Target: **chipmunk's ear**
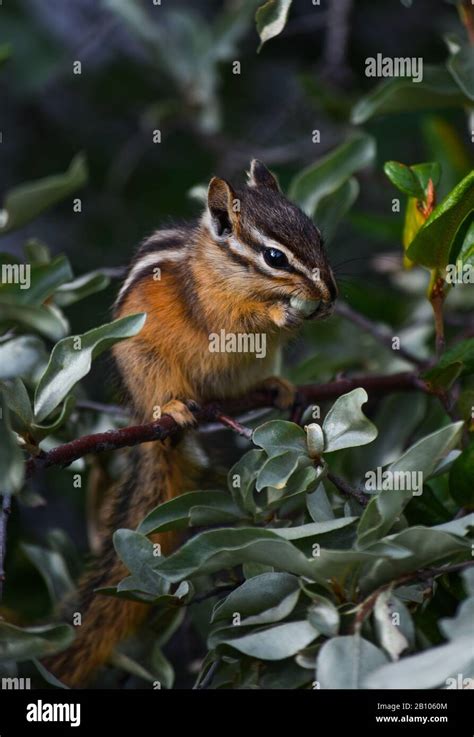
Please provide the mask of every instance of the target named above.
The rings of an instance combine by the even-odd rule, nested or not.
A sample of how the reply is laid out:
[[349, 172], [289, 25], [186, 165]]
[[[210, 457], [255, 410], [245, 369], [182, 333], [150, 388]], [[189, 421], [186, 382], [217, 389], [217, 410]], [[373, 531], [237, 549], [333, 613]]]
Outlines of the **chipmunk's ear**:
[[249, 181], [249, 186], [259, 188], [268, 188], [278, 192], [280, 191], [277, 179], [267, 168], [262, 162], [256, 159], [253, 159], [250, 164]]
[[209, 183], [207, 202], [213, 226], [217, 236], [224, 237], [233, 232], [237, 223], [240, 212], [240, 202], [230, 184], [225, 180], [214, 176]]

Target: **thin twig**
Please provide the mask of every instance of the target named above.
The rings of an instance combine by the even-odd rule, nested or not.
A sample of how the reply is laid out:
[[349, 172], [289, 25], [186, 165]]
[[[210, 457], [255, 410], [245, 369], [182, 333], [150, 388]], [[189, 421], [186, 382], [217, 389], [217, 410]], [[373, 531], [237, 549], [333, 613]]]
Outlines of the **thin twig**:
[[370, 500], [371, 496], [362, 491], [351, 486], [342, 478], [328, 471], [327, 477], [341, 493], [346, 496], [355, 498], [360, 503], [362, 507], [366, 507]]
[[[39, 469], [54, 466], [66, 467], [76, 460], [88, 454], [109, 451], [153, 441], [163, 440], [179, 431], [179, 427], [170, 415], [163, 415], [159, 420], [145, 424], [132, 426], [84, 436], [42, 453], [27, 461], [27, 477]], [[317, 401], [334, 399], [358, 387], [365, 388], [370, 396], [379, 396], [395, 392], [428, 391], [427, 385], [412, 372], [403, 372], [390, 375], [341, 378], [326, 384], [310, 384], [297, 387], [295, 403], [307, 406]], [[251, 409], [276, 406], [277, 399], [273, 390], [263, 388], [251, 392], [246, 396], [223, 402], [221, 407], [212, 402], [193, 411], [197, 424], [219, 421], [248, 437], [247, 431], [243, 432], [241, 425], [222, 414], [224, 412], [238, 415]]]
[[430, 300], [434, 314], [436, 342], [436, 355], [439, 360], [444, 350], [445, 346], [444, 324], [443, 309], [444, 302], [446, 295], [444, 289], [445, 283], [443, 277], [438, 277], [435, 281], [430, 294]]
[[129, 417], [129, 415], [124, 408], [119, 405], [111, 404], [107, 404], [90, 400], [83, 399], [76, 402], [76, 407], [80, 409], [96, 411], [105, 414], [124, 417]]
[[416, 356], [400, 345], [397, 349], [393, 349], [393, 335], [385, 328], [375, 323], [365, 316], [355, 310], [345, 303], [339, 302], [336, 308], [336, 313], [349, 320], [365, 331], [372, 335], [381, 344], [390, 349], [393, 353], [397, 353], [408, 362], [421, 368], [425, 366], [426, 362]]
[[353, 631], [358, 631], [366, 618], [372, 611], [378, 596], [385, 591], [391, 588], [395, 588], [405, 583], [418, 579], [432, 579], [436, 576], [452, 573], [459, 572], [474, 565], [474, 560], [470, 560], [459, 563], [442, 567], [433, 567], [419, 570], [406, 574], [383, 585], [378, 588], [373, 592], [359, 605], [353, 625]]
[[216, 419], [225, 426], [231, 429], [235, 432], [244, 437], [248, 439], [252, 438], [252, 432], [253, 432], [251, 428], [246, 427], [236, 420], [226, 415], [221, 414], [217, 414]]
[[347, 56], [350, 32], [350, 18], [353, 2], [352, 0], [337, 0], [339, 1], [330, 3], [326, 14], [327, 18], [327, 26], [322, 53], [323, 57], [325, 75], [332, 81], [337, 82], [347, 82], [351, 75], [347, 62]]

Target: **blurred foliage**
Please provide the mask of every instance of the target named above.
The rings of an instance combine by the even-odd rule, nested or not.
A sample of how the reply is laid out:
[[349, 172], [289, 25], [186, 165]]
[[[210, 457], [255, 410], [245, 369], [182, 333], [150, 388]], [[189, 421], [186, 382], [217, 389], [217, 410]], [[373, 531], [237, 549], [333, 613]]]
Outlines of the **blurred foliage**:
[[[94, 488], [106, 489], [123, 471], [123, 454], [105, 453], [24, 481], [24, 459], [69, 440], [127, 423], [105, 362], [92, 363], [107, 347], [140, 331], [143, 316], [108, 322], [114, 283], [136, 242], [166, 217], [195, 215], [200, 193], [211, 172], [234, 177], [254, 155], [277, 169], [285, 190], [322, 228], [345, 302], [394, 337], [424, 366], [423, 377], [436, 396], [396, 395], [375, 400], [359, 387], [328, 406], [305, 408], [302, 426], [277, 418], [258, 419], [250, 443], [229, 449], [229, 435], [213, 434], [212, 449], [229, 479], [218, 488], [189, 492], [151, 511], [137, 530], [116, 530], [113, 544], [131, 575], [102, 594], [146, 602], [154, 607], [149, 626], [121, 646], [98, 686], [117, 686], [128, 673], [128, 688], [159, 680], [163, 687], [252, 688], [432, 688], [446, 685], [452, 677], [474, 678], [471, 638], [474, 591], [473, 569], [437, 577], [431, 588], [417, 570], [472, 561], [474, 355], [472, 282], [467, 277], [474, 265], [472, 142], [474, 58], [468, 34], [471, 9], [439, 2], [436, 30], [425, 21], [434, 15], [431, 2], [355, 2], [350, 29], [351, 54], [344, 47], [335, 62], [328, 40], [334, 30], [330, 3], [303, 8], [300, 2], [233, 0], [221, 4], [176, 2], [173, 9], [117, 0], [81, 0], [59, 5], [15, 0], [2, 8], [1, 79], [6, 116], [2, 127], [0, 337], [0, 494], [15, 495], [5, 563], [7, 572], [0, 627], [0, 670], [4, 675], [33, 674], [39, 685], [62, 687], [38, 660], [69, 645], [75, 634], [68, 624], [43, 624], [65, 594], [73, 591], [87, 548], [85, 518], [91, 538], [96, 519]], [[407, 359], [349, 320], [346, 313], [320, 325], [309, 324], [287, 354], [283, 372], [297, 382], [328, 381], [344, 373], [391, 373], [411, 367]], [[380, 53], [428, 58], [420, 84], [398, 77], [373, 86], [363, 73], [365, 58]], [[342, 493], [338, 478], [360, 492], [371, 469], [423, 474], [423, 492], [374, 490], [367, 505]], [[148, 534], [167, 530], [186, 530], [190, 539], [168, 558], [155, 558]], [[436, 357], [431, 303], [437, 317], [443, 307], [447, 351]], [[459, 281], [448, 280], [447, 267], [458, 266]], [[449, 26], [445, 51], [439, 30]]]

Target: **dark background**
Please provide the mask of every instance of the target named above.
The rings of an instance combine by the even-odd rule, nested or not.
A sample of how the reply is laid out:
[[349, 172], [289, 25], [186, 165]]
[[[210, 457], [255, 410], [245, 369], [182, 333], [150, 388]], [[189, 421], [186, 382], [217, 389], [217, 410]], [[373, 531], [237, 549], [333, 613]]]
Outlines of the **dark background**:
[[[352, 106], [381, 80], [365, 78], [365, 58], [377, 55], [423, 57], [424, 64], [442, 64], [448, 55], [442, 34], [461, 29], [455, 7], [441, 0], [383, 0], [322, 0], [319, 7], [307, 0], [294, 0], [284, 33], [268, 42], [259, 53], [254, 16], [260, 0], [242, 0], [246, 9], [228, 41], [224, 43], [227, 16], [241, 4], [233, 2], [163, 0], [159, 7], [147, 0], [5, 0], [0, 6], [0, 46], [9, 45], [12, 52], [0, 75], [1, 123], [0, 199], [15, 185], [64, 171], [75, 154], [85, 152], [89, 168], [89, 184], [76, 195], [82, 198], [82, 213], [73, 213], [70, 199], [54, 207], [28, 226], [3, 238], [2, 250], [19, 253], [29, 237], [41, 238], [55, 253], [66, 252], [77, 276], [94, 269], [124, 267], [140, 239], [171, 220], [197, 216], [203, 206], [189, 195], [190, 188], [206, 184], [214, 173], [236, 181], [242, 179], [252, 157], [257, 157], [278, 174], [284, 190], [294, 175], [346, 140], [356, 128], [349, 120]], [[440, 116], [456, 139], [458, 167], [456, 179], [443, 178], [439, 193], [445, 195], [470, 167], [472, 144], [464, 110], [458, 109], [395, 113], [369, 120], [364, 127], [377, 141], [377, 163], [357, 175], [361, 188], [359, 198], [330, 245], [330, 259], [339, 269], [342, 296], [362, 312], [396, 327], [403, 324], [412, 306], [409, 296], [394, 289], [386, 274], [374, 267], [371, 256], [386, 253], [400, 259], [403, 216], [391, 213], [392, 198], [398, 195], [383, 173], [383, 163], [390, 158], [411, 164], [442, 157], [444, 151], [434, 148], [429, 125]], [[44, 531], [59, 524], [84, 551], [86, 547], [84, 490], [64, 489], [63, 478], [50, 473], [38, 481], [38, 491], [47, 493], [48, 507], [22, 510], [22, 520], [12, 519], [9, 536], [13, 542], [21, 526], [27, 539], [44, 542]], [[327, 380], [345, 368], [386, 369], [391, 357], [377, 365], [370, 361], [370, 346], [353, 326], [335, 320], [320, 328], [308, 350], [324, 354], [299, 380]], [[37, 573], [19, 557], [16, 570], [9, 559], [11, 581], [22, 579], [23, 586], [7, 589], [6, 602], [40, 617], [48, 613], [49, 601]], [[107, 322], [119, 282], [114, 278], [110, 287], [66, 309], [75, 334]], [[101, 358], [84, 382], [88, 397], [103, 402], [119, 402], [107, 358]], [[186, 625], [172, 645], [188, 657], [195, 643]], [[304, 355], [299, 346], [289, 347], [293, 366]], [[148, 23], [135, 23], [137, 6], [149, 16]], [[163, 142], [154, 145], [151, 132], [160, 128]], [[321, 130], [321, 143], [312, 143], [312, 130]], [[241, 62], [241, 75], [232, 74], [232, 62]], [[82, 74], [73, 74], [73, 62], [81, 61]]]
[[[351, 105], [377, 81], [364, 76], [365, 58], [379, 53], [395, 56], [423, 56], [425, 64], [442, 62], [447, 55], [441, 34], [460, 26], [455, 8], [440, 0], [417, 0], [408, 8], [398, 0], [384, 2], [335, 0], [314, 7], [310, 0], [294, 0], [286, 30], [257, 53], [258, 39], [253, 16], [257, 1], [252, 4], [225, 58], [211, 65], [203, 62], [213, 29], [218, 39], [225, 13], [237, 5], [231, 2], [164, 0], [160, 7], [147, 0], [140, 4], [149, 16], [149, 29], [158, 28], [162, 39], [159, 54], [152, 50], [141, 35], [103, 0], [5, 0], [0, 9], [0, 39], [14, 50], [0, 79], [3, 141], [1, 148], [0, 195], [16, 184], [65, 170], [75, 153], [85, 151], [90, 171], [89, 185], [80, 193], [83, 213], [71, 215], [70, 202], [61, 204], [30, 225], [4, 239], [3, 249], [18, 249], [29, 235], [44, 240], [54, 252], [67, 252], [77, 274], [99, 267], [124, 266], [141, 238], [168, 220], [198, 215], [201, 206], [187, 194], [195, 184], [205, 184], [213, 174], [241, 179], [251, 157], [259, 157], [278, 174], [284, 187], [292, 175], [344, 140], [353, 127], [347, 120]], [[379, 166], [363, 175], [355, 212], [379, 215], [384, 219], [384, 249], [398, 248], [398, 218], [391, 217], [390, 202], [394, 193], [380, 166], [388, 158], [412, 163], [430, 158], [430, 145], [423, 131], [425, 114], [405, 113], [371, 121], [364, 127], [377, 137]], [[380, 248], [380, 241], [346, 221], [330, 250], [333, 263], [353, 258], [347, 269], [356, 290], [375, 278], [363, 257]], [[70, 319], [79, 332], [107, 319], [117, 284], [69, 310]], [[463, 112], [443, 113], [456, 128], [464, 145], [470, 142]], [[114, 1], [113, 5], [133, 11], [139, 0]], [[159, 127], [162, 133], [162, 144], [152, 143], [152, 131]], [[311, 130], [321, 130], [321, 144], [312, 144]], [[73, 75], [73, 61], [82, 61], [82, 75]], [[241, 75], [232, 74], [233, 60], [241, 61]]]

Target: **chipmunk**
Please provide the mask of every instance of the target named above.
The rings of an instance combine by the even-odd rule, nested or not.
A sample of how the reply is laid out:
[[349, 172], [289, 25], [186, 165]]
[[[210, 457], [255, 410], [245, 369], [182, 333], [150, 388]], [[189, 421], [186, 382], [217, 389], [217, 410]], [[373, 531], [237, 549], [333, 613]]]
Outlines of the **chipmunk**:
[[[305, 320], [329, 316], [338, 291], [318, 230], [309, 217], [282, 195], [274, 175], [258, 160], [252, 160], [247, 185], [237, 190], [222, 178], [215, 177], [210, 181], [205, 212], [195, 225], [157, 231], [142, 244], [131, 263], [113, 310], [116, 318], [143, 312], [148, 316], [140, 334], [115, 346], [114, 355], [137, 422], [152, 422], [157, 407], [173, 418], [183, 430], [195, 424], [193, 409], [199, 404], [241, 394], [261, 384], [276, 390], [280, 407], [289, 407], [295, 397], [290, 384], [271, 375], [280, 346]], [[128, 574], [112, 546], [112, 533], [119, 528], [136, 528], [149, 511], [164, 501], [195, 488], [198, 470], [186, 433], [178, 443], [173, 439], [142, 444], [131, 451], [129, 475], [107, 502], [102, 551], [80, 584], [77, 611], [83, 615], [72, 646], [46, 663], [52, 672], [69, 686], [83, 686], [90, 681], [99, 666], [106, 662], [116, 645], [136, 629], [149, 613], [147, 605], [94, 594], [96, 588], [115, 585]], [[262, 333], [266, 336], [265, 356], [247, 353], [210, 351], [210, 335], [223, 331], [227, 334]], [[155, 535], [165, 556], [178, 544], [172, 532]]]

